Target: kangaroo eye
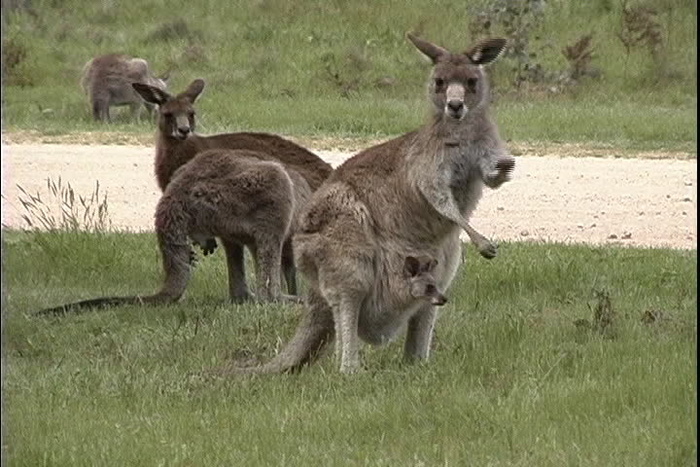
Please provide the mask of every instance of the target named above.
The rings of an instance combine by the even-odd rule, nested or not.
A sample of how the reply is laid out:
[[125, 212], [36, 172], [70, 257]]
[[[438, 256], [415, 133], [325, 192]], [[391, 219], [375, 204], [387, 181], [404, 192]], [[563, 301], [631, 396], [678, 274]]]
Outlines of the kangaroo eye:
[[435, 88], [436, 92], [441, 92], [443, 87], [444, 87], [445, 82], [444, 81], [442, 78], [437, 78], [434, 80]]
[[172, 112], [163, 112], [163, 117], [167, 118], [171, 118], [173, 116]]
[[476, 78], [468, 78], [467, 81], [467, 85], [470, 90], [475, 90], [477, 85], [478, 79]]
[[426, 286], [426, 294], [431, 294], [435, 292], [435, 286], [431, 284], [430, 284]]

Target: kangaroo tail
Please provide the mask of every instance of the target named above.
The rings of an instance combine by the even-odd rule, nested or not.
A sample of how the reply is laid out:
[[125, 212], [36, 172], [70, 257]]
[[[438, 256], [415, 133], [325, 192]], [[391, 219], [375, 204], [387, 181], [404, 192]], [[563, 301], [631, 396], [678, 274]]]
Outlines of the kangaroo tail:
[[187, 232], [186, 228], [188, 220], [180, 203], [170, 197], [163, 196], [157, 207], [156, 214], [156, 228], [159, 246], [161, 252], [165, 278], [160, 291], [153, 295], [116, 297], [104, 297], [86, 300], [41, 310], [34, 315], [61, 315], [70, 312], [78, 312], [86, 309], [105, 308], [116, 306], [133, 304], [142, 305], [158, 305], [176, 302], [183, 295], [190, 277], [190, 255], [191, 251], [187, 238]]
[[335, 332], [332, 311], [330, 307], [318, 290], [311, 289], [307, 299], [307, 309], [292, 338], [277, 356], [267, 363], [254, 367], [229, 368], [223, 371], [228, 374], [262, 374], [295, 372], [312, 363], [316, 360], [328, 343], [332, 341]]
[[156, 303], [152, 299], [157, 296], [148, 296], [144, 297], [136, 296], [127, 296], [125, 297], [104, 297], [85, 300], [50, 308], [43, 309], [33, 314], [38, 316], [57, 315], [62, 315], [71, 312], [76, 312], [84, 311], [88, 309], [105, 308], [122, 305]]

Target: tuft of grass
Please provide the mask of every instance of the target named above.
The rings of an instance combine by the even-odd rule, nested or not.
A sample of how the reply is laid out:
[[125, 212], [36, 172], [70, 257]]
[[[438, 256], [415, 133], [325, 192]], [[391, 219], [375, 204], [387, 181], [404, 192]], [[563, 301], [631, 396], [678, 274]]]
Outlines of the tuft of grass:
[[[496, 260], [487, 263], [466, 245], [465, 259], [437, 325], [431, 361], [414, 367], [401, 362], [402, 339], [383, 348], [364, 347], [365, 371], [351, 377], [338, 374], [332, 358], [324, 357], [318, 364], [295, 375], [203, 380], [200, 371], [244, 355], [261, 361], [270, 358], [291, 335], [303, 309], [279, 304], [226, 305], [226, 272], [222, 253], [199, 261], [186, 296], [179, 304], [148, 308], [129, 306], [61, 318], [35, 319], [26, 313], [47, 306], [95, 296], [142, 293], [155, 290], [161, 277], [157, 245], [153, 234], [56, 232], [4, 232], [6, 304], [3, 343], [7, 367], [3, 380], [5, 456], [14, 465], [416, 465], [640, 465], [694, 465], [697, 453], [697, 333], [697, 251], [529, 243], [502, 243]], [[579, 317], [602, 318], [613, 309], [614, 339], [599, 332], [582, 331], [571, 323]], [[664, 319], [650, 324], [640, 319], [646, 310], [663, 310]]]
[[101, 195], [99, 181], [96, 181], [95, 188], [89, 196], [77, 195], [69, 182], [64, 184], [60, 176], [57, 181], [47, 177], [46, 183], [50, 199], [42, 200], [40, 193], [32, 194], [28, 192], [22, 187], [17, 185], [21, 194], [18, 199], [24, 211], [21, 216], [30, 230], [60, 230], [96, 232], [103, 232], [111, 230], [111, 222], [109, 218], [107, 194]]

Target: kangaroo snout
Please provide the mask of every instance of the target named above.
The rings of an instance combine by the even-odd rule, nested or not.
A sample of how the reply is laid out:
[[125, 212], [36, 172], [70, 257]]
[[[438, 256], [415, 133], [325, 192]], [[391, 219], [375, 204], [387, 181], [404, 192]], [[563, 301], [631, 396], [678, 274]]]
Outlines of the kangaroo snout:
[[183, 140], [187, 138], [190, 134], [191, 130], [189, 126], [179, 126], [176, 130], [176, 134], [175, 136], [179, 139]]
[[447, 303], [448, 299], [444, 295], [440, 294], [437, 295], [432, 297], [431, 302], [431, 304], [437, 306], [441, 306]]
[[446, 114], [450, 117], [459, 120], [464, 117], [466, 113], [466, 109], [463, 101], [459, 100], [449, 100], [446, 105]]
[[463, 108], [465, 104], [461, 101], [457, 100], [452, 100], [447, 103], [448, 108], [452, 111], [456, 113], [460, 112]]

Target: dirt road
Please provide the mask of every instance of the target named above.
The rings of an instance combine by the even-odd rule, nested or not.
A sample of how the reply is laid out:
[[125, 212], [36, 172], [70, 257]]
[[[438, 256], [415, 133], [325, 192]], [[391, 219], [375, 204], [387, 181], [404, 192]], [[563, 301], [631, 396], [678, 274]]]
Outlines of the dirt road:
[[[518, 156], [513, 181], [494, 191], [487, 190], [472, 220], [472, 225], [490, 238], [505, 240], [537, 240], [644, 246], [662, 246], [687, 249], [697, 248], [697, 160], [661, 159], [625, 159], [590, 157]], [[44, 200], [50, 200], [46, 180], [69, 182], [77, 195], [90, 196], [98, 180], [101, 192], [107, 192], [109, 217], [115, 229], [152, 230], [154, 209], [160, 194], [153, 175], [153, 148], [146, 146], [92, 146], [57, 144], [2, 144], [2, 224], [14, 228], [24, 226], [21, 216], [25, 211], [18, 199], [18, 185], [31, 193], [39, 192]], [[352, 154], [330, 151], [315, 151], [335, 167]]]

